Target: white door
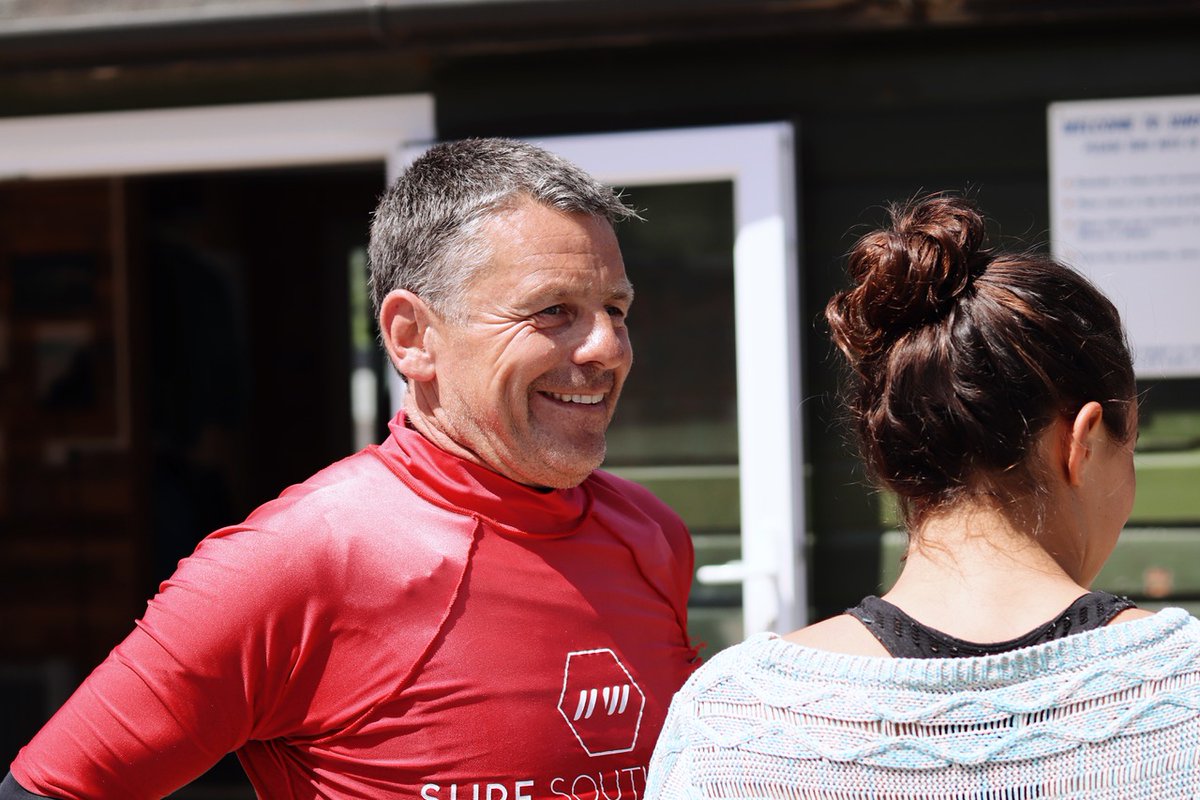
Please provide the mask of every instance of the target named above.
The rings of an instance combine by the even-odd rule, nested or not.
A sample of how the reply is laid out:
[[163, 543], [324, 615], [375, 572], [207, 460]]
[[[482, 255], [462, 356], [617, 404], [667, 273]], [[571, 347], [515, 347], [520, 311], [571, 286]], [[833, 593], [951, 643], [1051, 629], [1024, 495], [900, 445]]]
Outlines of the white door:
[[[544, 138], [536, 141], [623, 191], [631, 205], [643, 209], [643, 198], [658, 201], [644, 208], [645, 222], [618, 225], [629, 272], [638, 294], [630, 321], [636, 363], [611, 432], [609, 469], [645, 483], [670, 502], [679, 503], [694, 532], [700, 566], [692, 611], [693, 627], [709, 627], [698, 634], [716, 648], [756, 631], [788, 631], [805, 623], [807, 602], [803, 544], [805, 540], [800, 371], [799, 294], [792, 126], [783, 123]], [[729, 626], [729, 603], [721, 615], [720, 586], [741, 587], [740, 626]], [[661, 287], [647, 299], [641, 287], [648, 284]], [[719, 336], [726, 330], [732, 342], [724, 349]], [[655, 412], [655, 399], [674, 398]], [[736, 494], [722, 496], [722, 486], [735, 487]], [[741, 512], [721, 520], [734, 506]]]

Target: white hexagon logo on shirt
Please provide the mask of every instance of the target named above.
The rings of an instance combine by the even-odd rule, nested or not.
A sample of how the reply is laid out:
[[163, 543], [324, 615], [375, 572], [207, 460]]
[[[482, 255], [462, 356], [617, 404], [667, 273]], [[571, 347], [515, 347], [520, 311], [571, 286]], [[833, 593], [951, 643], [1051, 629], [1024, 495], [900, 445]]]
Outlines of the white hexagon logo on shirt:
[[592, 757], [628, 752], [635, 748], [645, 704], [645, 696], [630, 674], [611, 649], [568, 652], [564, 672], [563, 687], [558, 709], [586, 753]]

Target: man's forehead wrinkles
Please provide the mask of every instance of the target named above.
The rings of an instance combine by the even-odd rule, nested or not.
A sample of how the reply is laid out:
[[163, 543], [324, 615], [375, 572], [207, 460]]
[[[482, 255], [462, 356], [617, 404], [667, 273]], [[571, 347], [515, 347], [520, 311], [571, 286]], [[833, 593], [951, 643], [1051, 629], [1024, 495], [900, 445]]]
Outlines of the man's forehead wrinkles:
[[[615, 288], [631, 288], [621, 262], [611, 263], [593, 257], [588, 264], [572, 263], [528, 263], [522, 265], [528, 267], [517, 281], [523, 284], [555, 284], [568, 285], [589, 284], [611, 284]], [[525, 259], [527, 263], [538, 259]]]
[[581, 259], [585, 259], [589, 261], [604, 261], [594, 250], [581, 248], [577, 250], [562, 250], [529, 252], [519, 255], [512, 259], [513, 263], [518, 264], [549, 262], [553, 264], [561, 263], [564, 268], [569, 268], [574, 263]]

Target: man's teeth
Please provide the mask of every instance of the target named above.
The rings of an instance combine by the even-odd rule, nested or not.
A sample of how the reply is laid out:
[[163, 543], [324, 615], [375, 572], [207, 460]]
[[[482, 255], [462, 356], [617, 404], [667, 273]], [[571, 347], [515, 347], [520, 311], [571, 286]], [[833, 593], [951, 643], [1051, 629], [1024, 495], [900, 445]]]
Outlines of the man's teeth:
[[590, 405], [599, 403], [605, 398], [603, 394], [590, 395], [578, 394], [562, 394], [551, 392], [546, 393], [551, 397], [562, 402], [576, 403]]

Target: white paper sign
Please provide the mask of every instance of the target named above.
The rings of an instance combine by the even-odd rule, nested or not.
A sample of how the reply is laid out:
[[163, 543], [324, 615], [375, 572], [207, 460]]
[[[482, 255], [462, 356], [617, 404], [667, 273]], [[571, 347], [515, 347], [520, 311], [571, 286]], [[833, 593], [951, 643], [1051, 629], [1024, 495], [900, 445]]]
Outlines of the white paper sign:
[[1135, 368], [1139, 377], [1179, 377], [1200, 375], [1200, 96], [1106, 101], [1060, 102], [1049, 107], [1051, 233], [1053, 255], [1088, 275], [1112, 299], [1122, 313], [1134, 351]]

